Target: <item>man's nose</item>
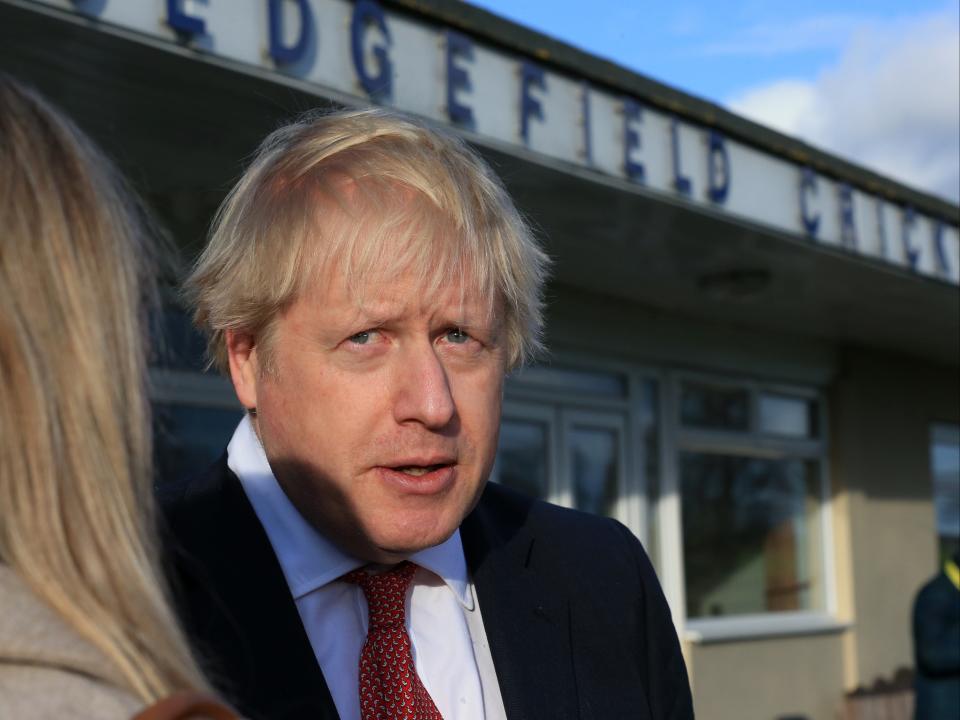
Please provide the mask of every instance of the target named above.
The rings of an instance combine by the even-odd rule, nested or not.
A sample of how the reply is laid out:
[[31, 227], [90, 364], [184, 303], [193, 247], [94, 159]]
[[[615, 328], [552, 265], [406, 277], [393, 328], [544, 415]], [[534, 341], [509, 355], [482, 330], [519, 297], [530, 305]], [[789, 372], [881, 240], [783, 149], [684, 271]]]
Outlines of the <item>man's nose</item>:
[[455, 417], [456, 409], [447, 371], [432, 344], [428, 340], [409, 348], [398, 357], [399, 365], [396, 376], [396, 390], [394, 412], [398, 423], [416, 422], [434, 430], [442, 429]]

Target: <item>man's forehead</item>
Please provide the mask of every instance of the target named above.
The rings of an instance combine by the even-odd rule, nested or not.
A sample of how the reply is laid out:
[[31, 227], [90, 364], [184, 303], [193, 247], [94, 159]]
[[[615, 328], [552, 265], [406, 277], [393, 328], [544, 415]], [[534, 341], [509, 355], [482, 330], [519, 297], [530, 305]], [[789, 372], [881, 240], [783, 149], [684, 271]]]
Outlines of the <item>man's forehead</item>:
[[489, 295], [471, 287], [469, 283], [453, 278], [450, 282], [437, 284], [408, 272], [394, 275], [384, 272], [351, 279], [332, 269], [318, 274], [304, 289], [303, 298], [312, 304], [341, 313], [382, 321], [406, 315], [442, 315], [448, 319], [459, 319], [465, 322], [481, 322], [489, 320], [494, 308]]

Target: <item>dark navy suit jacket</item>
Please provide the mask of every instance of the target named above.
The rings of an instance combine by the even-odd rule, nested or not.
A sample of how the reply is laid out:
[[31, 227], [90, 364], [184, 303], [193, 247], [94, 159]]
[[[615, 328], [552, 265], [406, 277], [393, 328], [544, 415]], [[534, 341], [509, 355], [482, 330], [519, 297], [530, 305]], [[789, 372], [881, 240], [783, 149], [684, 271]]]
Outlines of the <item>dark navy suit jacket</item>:
[[916, 668], [915, 683], [916, 695], [915, 720], [935, 720], [939, 718], [960, 718], [960, 591], [942, 571], [921, 589], [915, 600], [913, 614], [913, 626]]
[[[643, 548], [630, 531], [615, 521], [534, 501], [491, 482], [475, 510], [462, 522], [461, 533], [467, 564], [477, 594], [506, 712], [509, 719], [686, 720], [694, 718], [689, 684], [676, 633], [657, 578]], [[272, 720], [337, 718], [336, 710], [272, 547], [239, 482], [222, 458], [210, 471], [161, 497], [165, 517], [167, 563], [187, 630], [217, 687], [247, 716]]]

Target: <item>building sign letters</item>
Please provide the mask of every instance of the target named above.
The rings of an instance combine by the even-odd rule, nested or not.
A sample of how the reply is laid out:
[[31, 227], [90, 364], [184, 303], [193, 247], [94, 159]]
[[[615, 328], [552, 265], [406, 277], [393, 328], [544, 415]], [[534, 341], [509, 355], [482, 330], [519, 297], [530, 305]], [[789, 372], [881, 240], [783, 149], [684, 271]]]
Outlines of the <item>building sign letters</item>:
[[813, 244], [900, 266], [917, 274], [960, 285], [960, 233], [957, 226], [748, 144], [727, 138], [716, 128], [701, 126], [629, 97], [547, 67], [540, 61], [487, 46], [459, 32], [387, 10], [375, 0], [103, 0], [35, 0], [129, 30], [195, 49], [199, 61], [211, 55], [271, 70], [281, 82], [289, 78], [316, 86], [316, 92], [345, 102], [370, 100], [458, 127], [474, 141], [513, 145], [520, 151], [533, 151], [558, 163], [615, 177], [651, 193], [675, 196], [704, 211], [724, 214], [798, 236]]

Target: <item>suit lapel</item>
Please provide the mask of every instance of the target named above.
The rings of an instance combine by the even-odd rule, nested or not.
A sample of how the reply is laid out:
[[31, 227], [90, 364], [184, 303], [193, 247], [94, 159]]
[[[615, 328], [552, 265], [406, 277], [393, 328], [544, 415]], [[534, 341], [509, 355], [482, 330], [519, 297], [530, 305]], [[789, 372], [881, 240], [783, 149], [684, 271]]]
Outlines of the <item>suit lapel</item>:
[[288, 718], [310, 717], [337, 719], [334, 705], [274, 551], [239, 482], [226, 466], [225, 457], [215, 470], [191, 485], [181, 506], [184, 510], [171, 516], [171, 528], [180, 551], [181, 576], [187, 583], [190, 623], [202, 649], [210, 652], [214, 674], [223, 673], [229, 682], [229, 694], [251, 717]]
[[477, 594], [507, 716], [512, 720], [541, 717], [546, 713], [558, 717], [578, 717], [578, 704], [570, 641], [570, 605], [562, 587], [548, 581], [538, 569], [536, 536], [526, 524], [529, 505], [492, 508], [492, 497], [500, 489], [490, 486], [477, 507], [464, 522], [461, 531], [467, 563]]

